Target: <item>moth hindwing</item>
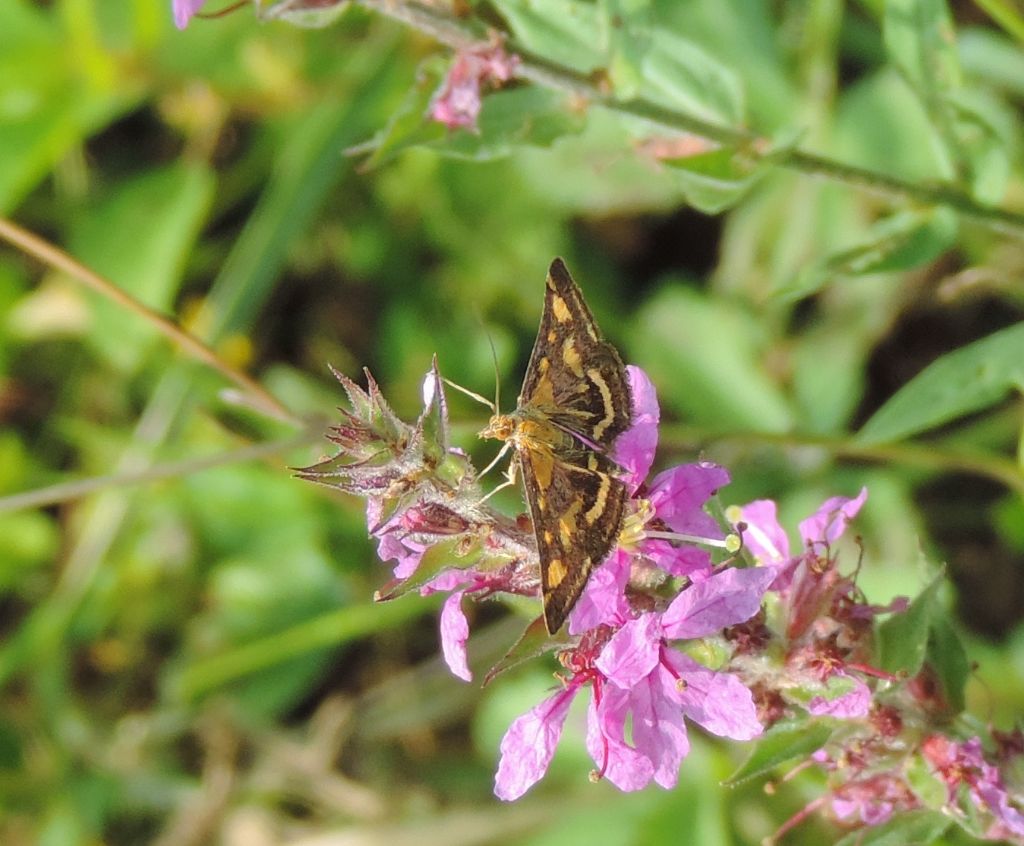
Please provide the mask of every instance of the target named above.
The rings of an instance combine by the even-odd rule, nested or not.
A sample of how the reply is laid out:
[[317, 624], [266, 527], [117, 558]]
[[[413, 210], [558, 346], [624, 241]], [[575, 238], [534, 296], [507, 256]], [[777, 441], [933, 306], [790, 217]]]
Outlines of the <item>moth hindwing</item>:
[[620, 532], [629, 491], [615, 475], [616, 465], [609, 455], [615, 440], [632, 423], [632, 402], [626, 370], [615, 348], [603, 338], [578, 287], [559, 258], [549, 266], [541, 324], [514, 413], [496, 414], [480, 435], [510, 442], [514, 447], [537, 540], [545, 621], [549, 634], [559, 630], [580, 595], [593, 568], [599, 565], [613, 549]]

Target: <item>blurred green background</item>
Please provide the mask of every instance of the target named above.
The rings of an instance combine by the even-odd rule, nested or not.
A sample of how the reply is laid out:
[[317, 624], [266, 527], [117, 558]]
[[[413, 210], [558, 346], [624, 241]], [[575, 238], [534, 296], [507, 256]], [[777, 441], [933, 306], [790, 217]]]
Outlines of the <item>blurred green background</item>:
[[[791, 528], [828, 496], [871, 490], [862, 518], [865, 590], [874, 602], [917, 592], [936, 563], [947, 565], [949, 606], [979, 665], [968, 694], [975, 715], [1004, 727], [1024, 712], [1024, 485], [1019, 456], [1024, 335], [977, 355], [969, 345], [998, 331], [1013, 332], [1024, 316], [1024, 226], [997, 229], [916, 196], [889, 201], [849, 183], [738, 154], [660, 162], [651, 151], [662, 130], [540, 89], [512, 88], [487, 98], [480, 136], [423, 129], [421, 113], [446, 64], [435, 40], [358, 7], [321, 31], [256, 21], [250, 9], [175, 31], [167, 4], [153, 0], [0, 0], [0, 213], [50, 240], [151, 307], [173, 316], [322, 432], [343, 396], [326, 363], [356, 378], [366, 365], [404, 418], [418, 414], [421, 381], [436, 351], [444, 375], [487, 396], [494, 392], [493, 341], [506, 408], [515, 396], [539, 317], [545, 269], [554, 255], [565, 257], [606, 334], [656, 381], [664, 411], [660, 465], [705, 455], [731, 468], [725, 503], [776, 497]], [[0, 844], [553, 844], [758, 843], [819, 793], [815, 780], [721, 788], [744, 751], [696, 738], [678, 790], [622, 795], [606, 784], [591, 785], [578, 724], [544, 782], [513, 806], [490, 795], [500, 734], [551, 686], [553, 665], [538, 661], [483, 689], [454, 680], [437, 658], [436, 601], [411, 598], [374, 606], [371, 595], [390, 576], [367, 539], [362, 503], [293, 479], [289, 471], [330, 453], [329, 444], [232, 401], [224, 378], [176, 351], [144, 319], [6, 245], [0, 247], [0, 495], [6, 497], [72, 480], [99, 479], [88, 495], [54, 492], [42, 507], [0, 497]], [[509, 29], [525, 48], [586, 74], [605, 63], [617, 89], [769, 138], [783, 157], [794, 145], [920, 185], [944, 184], [977, 202], [1024, 208], [1020, 139], [1024, 73], [1020, 12], [996, 2], [942, 3], [714, 0], [534, 4], [506, 0], [463, 10]], [[473, 609], [471, 659], [478, 672], [500, 657], [525, 620], [493, 603]], [[643, 14], [664, 63], [637, 61], [636, 43], [586, 33], [610, 14]], [[482, 463], [494, 453], [475, 439], [487, 410], [453, 395], [454, 430]], [[810, 820], [786, 842], [829, 843], [840, 831]], [[923, 388], [886, 403], [937, 359], [954, 362]], [[237, 452], [264, 441], [272, 446], [256, 461]], [[368, 159], [365, 141], [386, 142]]]

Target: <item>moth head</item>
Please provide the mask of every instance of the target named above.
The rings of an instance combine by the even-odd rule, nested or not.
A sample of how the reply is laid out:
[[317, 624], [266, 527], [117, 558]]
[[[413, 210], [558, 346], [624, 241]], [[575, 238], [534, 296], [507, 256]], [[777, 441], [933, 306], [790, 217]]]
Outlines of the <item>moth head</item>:
[[495, 414], [490, 418], [489, 424], [480, 432], [480, 437], [506, 441], [513, 436], [517, 426], [515, 419], [511, 415]]

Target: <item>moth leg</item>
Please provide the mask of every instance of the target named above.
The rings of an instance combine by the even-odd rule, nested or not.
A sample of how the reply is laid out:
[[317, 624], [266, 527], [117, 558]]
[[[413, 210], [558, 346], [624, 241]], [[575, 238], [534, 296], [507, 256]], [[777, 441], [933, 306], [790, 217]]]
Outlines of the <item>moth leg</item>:
[[476, 480], [478, 481], [489, 472], [501, 461], [512, 445], [511, 441], [506, 441], [493, 460], [477, 475]]
[[[477, 504], [478, 506], [482, 504], [498, 492], [508, 487], [515, 485], [517, 481], [517, 461], [513, 458], [505, 472], [505, 480], [485, 495]], [[510, 444], [506, 443], [496, 459], [488, 466], [487, 471], [491, 468], [508, 448]]]

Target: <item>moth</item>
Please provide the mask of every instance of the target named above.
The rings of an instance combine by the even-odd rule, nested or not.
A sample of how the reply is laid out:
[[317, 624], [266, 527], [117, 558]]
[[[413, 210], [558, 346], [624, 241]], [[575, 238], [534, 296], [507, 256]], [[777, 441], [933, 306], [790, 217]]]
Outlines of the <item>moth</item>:
[[558, 257], [549, 265], [541, 323], [514, 412], [507, 414], [495, 413], [480, 436], [497, 439], [514, 447], [513, 474], [518, 470], [535, 532], [540, 564], [544, 619], [549, 634], [557, 632], [576, 603], [593, 569], [610, 554], [621, 531], [628, 494], [625, 484], [614, 475], [618, 467], [609, 455], [615, 441], [632, 423], [632, 399], [626, 370], [616, 349], [602, 337], [580, 289]]

